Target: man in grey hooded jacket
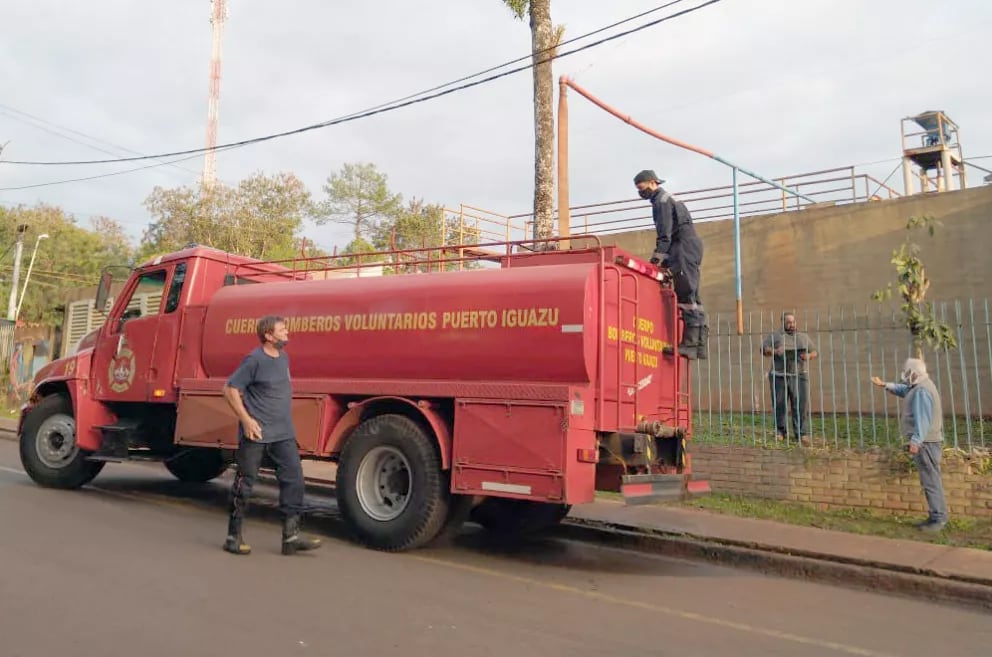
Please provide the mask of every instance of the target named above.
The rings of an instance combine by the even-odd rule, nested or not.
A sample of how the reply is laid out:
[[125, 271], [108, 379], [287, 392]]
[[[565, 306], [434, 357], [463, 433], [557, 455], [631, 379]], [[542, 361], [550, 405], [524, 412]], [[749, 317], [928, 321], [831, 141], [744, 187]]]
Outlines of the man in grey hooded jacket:
[[943, 438], [941, 397], [935, 385], [928, 375], [925, 363], [921, 359], [909, 358], [904, 365], [900, 383], [883, 382], [877, 375], [871, 379], [874, 385], [885, 388], [889, 393], [904, 399], [900, 423], [901, 434], [908, 439], [908, 450], [913, 456], [929, 508], [929, 518], [918, 526], [921, 530], [933, 532], [941, 531], [947, 523], [948, 516], [942, 484], [940, 468]]

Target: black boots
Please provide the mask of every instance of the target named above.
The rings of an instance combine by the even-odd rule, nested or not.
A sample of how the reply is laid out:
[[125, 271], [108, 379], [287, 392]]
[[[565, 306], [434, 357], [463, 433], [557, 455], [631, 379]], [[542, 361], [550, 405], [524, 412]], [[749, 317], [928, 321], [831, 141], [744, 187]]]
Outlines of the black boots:
[[699, 336], [696, 345], [696, 358], [702, 360], [708, 359], [707, 347], [709, 332], [708, 326], [706, 322], [704, 313], [699, 313], [704, 316], [702, 326], [699, 327]]
[[283, 524], [282, 554], [286, 555], [290, 555], [294, 554], [298, 551], [304, 551], [318, 549], [321, 545], [321, 540], [305, 537], [300, 532], [300, 520], [299, 516], [289, 516], [284, 519]]
[[225, 551], [240, 555], [245, 555], [250, 554], [251, 550], [250, 545], [246, 544], [242, 537], [242, 518], [231, 515], [229, 519], [228, 535], [223, 547]]
[[[679, 356], [690, 360], [697, 359], [708, 359], [707, 346], [709, 332], [705, 312], [700, 310], [683, 310], [684, 328], [681, 341], [678, 347]], [[675, 351], [669, 347], [664, 350], [665, 354], [672, 355]]]
[[[307, 538], [300, 533], [300, 516], [292, 516], [284, 519], [282, 537], [282, 555], [292, 555], [299, 551], [315, 550], [321, 546], [321, 541], [317, 539]], [[239, 555], [246, 555], [251, 553], [251, 547], [242, 538], [242, 525], [243, 519], [232, 515], [229, 519], [228, 534], [223, 547], [225, 551]]]

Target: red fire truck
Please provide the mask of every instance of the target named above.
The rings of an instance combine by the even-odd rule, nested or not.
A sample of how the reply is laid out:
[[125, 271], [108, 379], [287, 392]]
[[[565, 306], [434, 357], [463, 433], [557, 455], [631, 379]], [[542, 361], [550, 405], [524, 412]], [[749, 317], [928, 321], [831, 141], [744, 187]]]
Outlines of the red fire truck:
[[[254, 323], [261, 315], [278, 314], [288, 321], [294, 393], [293, 416], [302, 457], [337, 462], [336, 492], [342, 517], [359, 542], [380, 550], [402, 550], [421, 546], [470, 517], [491, 531], [506, 533], [544, 529], [562, 520], [572, 505], [591, 502], [596, 491], [618, 491], [634, 503], [707, 492], [707, 482], [693, 479], [687, 448], [691, 423], [688, 362], [667, 352], [681, 330], [669, 273], [594, 238], [572, 239], [569, 248], [536, 248], [530, 241], [459, 248], [441, 262], [418, 250], [384, 254], [390, 275], [369, 276], [367, 269], [324, 259], [265, 262], [196, 245], [135, 267], [107, 311], [113, 276], [105, 271], [96, 296], [96, 308], [107, 314], [105, 324], [82, 340], [75, 354], [50, 363], [38, 373], [19, 421], [20, 456], [27, 473], [41, 486], [72, 489], [89, 483], [109, 461], [158, 460], [180, 481], [206, 482], [224, 473], [237, 447], [236, 419], [223, 398], [222, 387], [244, 355], [258, 344]], [[420, 275], [399, 275], [406, 269], [431, 270]]]

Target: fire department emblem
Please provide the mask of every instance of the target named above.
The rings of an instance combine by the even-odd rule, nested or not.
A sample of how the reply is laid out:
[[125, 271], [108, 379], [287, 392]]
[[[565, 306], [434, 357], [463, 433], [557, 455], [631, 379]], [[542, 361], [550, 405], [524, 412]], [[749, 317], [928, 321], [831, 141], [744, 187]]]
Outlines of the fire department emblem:
[[109, 386], [114, 391], [118, 393], [124, 392], [130, 388], [133, 382], [135, 370], [134, 355], [129, 349], [123, 348], [116, 357], [111, 360], [108, 371]]

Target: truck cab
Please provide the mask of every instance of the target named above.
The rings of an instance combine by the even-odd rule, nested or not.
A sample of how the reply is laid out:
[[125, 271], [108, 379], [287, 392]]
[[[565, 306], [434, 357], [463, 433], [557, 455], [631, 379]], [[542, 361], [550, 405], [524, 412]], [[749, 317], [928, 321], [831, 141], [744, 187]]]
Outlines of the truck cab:
[[[216, 291], [225, 285], [266, 280], [283, 280], [299, 276], [288, 268], [202, 246], [191, 247], [151, 259], [130, 270], [119, 294], [111, 301], [114, 273], [112, 267], [102, 272], [94, 307], [107, 315], [103, 326], [82, 339], [75, 354], [51, 362], [36, 374], [31, 397], [21, 410], [18, 433], [32, 438], [22, 441], [22, 459], [33, 478], [48, 486], [75, 488], [93, 479], [107, 461], [122, 461], [134, 456], [135, 443], [151, 458], [163, 459], [173, 474], [184, 480], [206, 480], [222, 471], [227, 462], [221, 452], [178, 448], [172, 440], [179, 380], [184, 370], [196, 370], [196, 363], [187, 360], [179, 367], [184, 351], [183, 333], [188, 320], [200, 316], [194, 310], [205, 305]], [[259, 270], [254, 277], [236, 278], [234, 272], [245, 266]]]

